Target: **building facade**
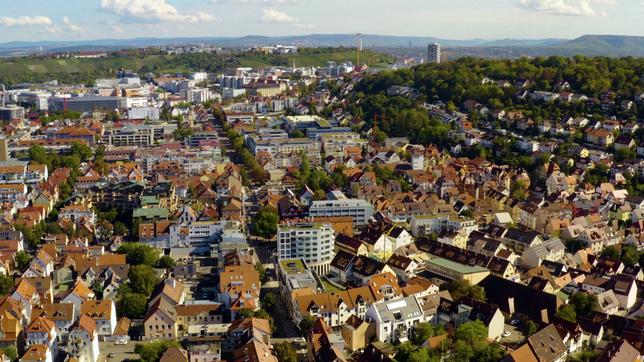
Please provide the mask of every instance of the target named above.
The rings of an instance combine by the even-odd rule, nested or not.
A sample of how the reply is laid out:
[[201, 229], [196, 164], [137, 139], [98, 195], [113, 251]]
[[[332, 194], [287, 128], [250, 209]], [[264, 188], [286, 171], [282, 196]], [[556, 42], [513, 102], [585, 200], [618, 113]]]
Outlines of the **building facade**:
[[299, 224], [292, 226], [281, 226], [278, 230], [278, 251], [280, 259], [290, 259], [295, 258], [302, 259], [315, 271], [321, 275], [327, 274], [330, 268], [330, 264], [334, 256], [334, 243], [335, 241], [334, 232], [331, 224], [325, 223], [308, 223], [306, 224]]

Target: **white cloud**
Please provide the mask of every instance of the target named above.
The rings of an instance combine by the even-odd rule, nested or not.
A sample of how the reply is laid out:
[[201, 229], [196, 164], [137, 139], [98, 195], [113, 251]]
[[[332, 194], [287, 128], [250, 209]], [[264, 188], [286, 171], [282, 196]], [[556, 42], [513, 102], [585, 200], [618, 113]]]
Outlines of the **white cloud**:
[[250, 5], [250, 4], [267, 6], [280, 5], [294, 5], [299, 4], [304, 2], [304, 0], [210, 0], [210, 3], [214, 5], [231, 4], [235, 4]]
[[296, 23], [299, 21], [295, 18], [290, 16], [283, 12], [270, 8], [263, 8], [263, 15], [261, 19], [263, 22], [272, 23]]
[[520, 0], [518, 4], [521, 7], [529, 10], [557, 15], [576, 16], [594, 16], [603, 13], [596, 10], [594, 5], [614, 5], [617, 0]]
[[194, 14], [182, 13], [174, 6], [166, 2], [166, 0], [101, 0], [100, 6], [103, 10], [108, 11], [126, 19], [133, 21], [146, 22], [184, 22], [191, 23], [216, 21], [216, 19], [213, 15], [204, 13]]
[[28, 16], [12, 17], [8, 17], [2, 16], [4, 17], [0, 17], [0, 25], [9, 27], [24, 26], [36, 26], [51, 25], [52, 23], [51, 18], [44, 16]]
[[80, 32], [84, 30], [79, 26], [75, 24], [72, 23], [67, 17], [63, 17], [63, 28], [71, 32]]

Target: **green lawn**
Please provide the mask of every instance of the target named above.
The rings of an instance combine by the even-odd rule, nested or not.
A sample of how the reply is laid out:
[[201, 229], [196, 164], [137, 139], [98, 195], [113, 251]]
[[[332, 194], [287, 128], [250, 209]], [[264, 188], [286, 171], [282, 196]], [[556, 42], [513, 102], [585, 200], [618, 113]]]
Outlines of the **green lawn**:
[[327, 292], [337, 292], [345, 290], [337, 287], [328, 281], [325, 277], [320, 278], [320, 279], [324, 287]]

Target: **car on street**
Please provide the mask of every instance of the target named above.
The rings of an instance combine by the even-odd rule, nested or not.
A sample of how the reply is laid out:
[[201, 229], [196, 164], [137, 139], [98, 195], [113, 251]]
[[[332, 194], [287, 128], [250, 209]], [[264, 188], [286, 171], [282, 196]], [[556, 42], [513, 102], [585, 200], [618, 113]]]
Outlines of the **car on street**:
[[510, 325], [518, 325], [520, 322], [520, 320], [518, 319], [513, 319], [510, 321]]
[[502, 335], [504, 337], [509, 337], [511, 334], [512, 333], [508, 331], [504, 331]]

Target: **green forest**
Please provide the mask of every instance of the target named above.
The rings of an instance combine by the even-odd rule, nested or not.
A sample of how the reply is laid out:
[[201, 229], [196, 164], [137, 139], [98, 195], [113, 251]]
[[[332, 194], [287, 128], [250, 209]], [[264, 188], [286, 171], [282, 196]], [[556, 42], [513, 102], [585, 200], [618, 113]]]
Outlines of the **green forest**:
[[[156, 52], [144, 52], [133, 50], [112, 53], [106, 58], [88, 59], [44, 57], [28, 57], [0, 59], [0, 82], [8, 86], [23, 83], [35, 83], [56, 80], [64, 84], [93, 84], [96, 78], [115, 76], [119, 70], [129, 70], [144, 75], [149, 72], [157, 73], [180, 73], [196, 71], [219, 72], [232, 68], [245, 67], [287, 66], [294, 63], [298, 66], [325, 66], [328, 61], [355, 61], [356, 57], [355, 50], [347, 48], [328, 48], [312, 49], [302, 48], [297, 55], [269, 55], [261, 53], [236, 51], [229, 54], [196, 53], [176, 55], [167, 55]], [[361, 58], [371, 66], [382, 66], [393, 61], [390, 56], [365, 50]]]
[[[368, 127], [372, 126], [376, 119], [378, 128], [390, 136], [408, 136], [416, 143], [446, 145], [448, 127], [431, 118], [422, 104], [440, 101], [446, 103], [448, 111], [456, 110], [467, 100], [477, 101], [493, 110], [504, 109], [522, 110], [524, 114], [538, 122], [545, 119], [561, 120], [565, 116], [575, 116], [591, 113], [602, 119], [614, 115], [624, 119], [644, 118], [644, 106], [625, 112], [616, 109], [614, 114], [607, 114], [602, 109], [598, 99], [605, 93], [610, 92], [618, 105], [620, 100], [632, 100], [644, 91], [644, 58], [614, 58], [577, 56], [572, 58], [556, 57], [510, 60], [491, 60], [471, 58], [464, 58], [441, 64], [429, 64], [407, 69], [381, 72], [364, 78], [355, 87], [349, 98], [346, 108], [352, 114], [366, 121]], [[515, 96], [518, 90], [514, 85], [515, 80], [532, 80], [531, 90], [555, 91], [555, 85], [566, 80], [571, 86], [570, 92], [583, 94], [591, 98], [597, 98], [596, 102], [565, 103], [561, 102], [540, 103], [519, 99]], [[410, 86], [418, 91], [419, 97], [388, 96], [386, 92], [390, 86]], [[485, 77], [495, 80], [506, 80], [513, 85], [509, 87], [500, 87], [495, 83], [481, 84]], [[331, 91], [338, 91], [331, 83]], [[475, 122], [479, 115], [472, 115]]]

